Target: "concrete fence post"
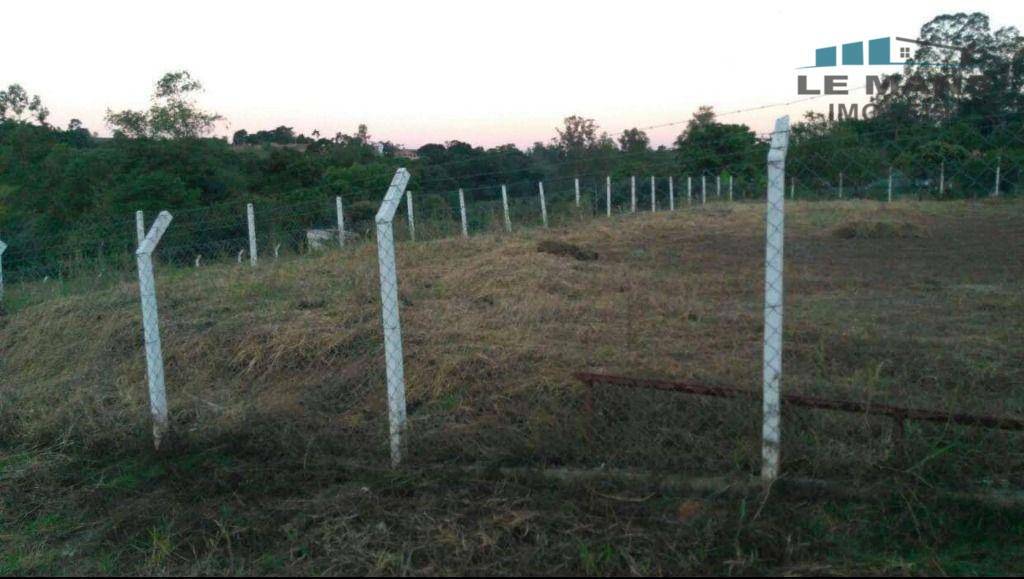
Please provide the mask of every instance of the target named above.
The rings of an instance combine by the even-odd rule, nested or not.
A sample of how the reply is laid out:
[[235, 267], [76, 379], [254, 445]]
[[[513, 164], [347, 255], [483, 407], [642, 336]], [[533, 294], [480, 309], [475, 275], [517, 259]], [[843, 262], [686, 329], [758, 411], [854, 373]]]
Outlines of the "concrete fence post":
[[146, 235], [146, 232], [144, 222], [144, 212], [140, 210], [135, 212], [135, 219], [137, 242], [137, 247], [141, 245]]
[[734, 197], [733, 192], [734, 178], [732, 174], [729, 175], [728, 192], [728, 201], [732, 202]]
[[249, 248], [250, 262], [252, 267], [256, 267], [258, 261], [254, 210], [252, 203], [247, 203], [247, 210], [248, 231], [249, 243]]
[[654, 176], [650, 176], [651, 200], [651, 211], [652, 213], [656, 212], [656, 179]]
[[546, 204], [543, 182], [539, 180], [538, 184], [539, 196], [542, 218], [543, 225], [546, 229], [548, 226], [548, 220]]
[[505, 228], [507, 232], [512, 232], [512, 225], [510, 215], [507, 188], [506, 184], [502, 184], [501, 189], [503, 211]]
[[406, 407], [403, 346], [399, 310], [398, 283], [393, 226], [393, 220], [410, 177], [406, 169], [400, 168], [396, 172], [375, 218], [377, 240], [381, 298], [381, 310], [384, 341], [384, 354], [386, 370], [390, 452], [392, 465], [397, 466], [402, 461], [403, 437], [406, 425]]
[[0, 240], [0, 302], [2, 302], [4, 295], [3, 263], [2, 259], [4, 253], [8, 247], [6, 243]]
[[944, 196], [945, 182], [945, 164], [943, 159], [940, 164], [939, 194], [940, 198]]
[[409, 232], [411, 242], [416, 240], [415, 222], [414, 219], [414, 210], [412, 192], [407, 190], [406, 195], [407, 216]]
[[891, 165], [889, 168], [888, 175], [887, 194], [888, 202], [892, 203], [893, 199], [893, 168]]
[[674, 190], [673, 177], [669, 175], [668, 182], [668, 186], [670, 206], [670, 211], [675, 211], [674, 194]]
[[841, 172], [840, 171], [839, 175], [838, 194], [838, 198], [841, 199], [843, 198], [844, 174], [845, 173]]
[[611, 217], [612, 212], [611, 201], [611, 180], [610, 176], [606, 176], [606, 211], [607, 217]]
[[574, 178], [575, 202], [576, 207], [580, 207], [581, 203], [580, 194], [580, 184], [578, 176], [577, 178]]
[[997, 165], [995, 175], [995, 182], [994, 189], [992, 195], [994, 197], [1000, 197], [1001, 179], [1001, 155], [997, 157]]
[[637, 209], [636, 182], [635, 176], [631, 176], [631, 213], [636, 213]]
[[765, 291], [764, 324], [763, 375], [762, 478], [769, 483], [778, 477], [780, 457], [780, 394], [782, 370], [783, 328], [783, 257], [785, 200], [784, 196], [785, 162], [789, 137], [789, 118], [785, 115], [776, 121], [768, 157], [768, 180], [766, 228]]
[[345, 244], [345, 227], [343, 205], [343, 201], [341, 196], [336, 196], [336, 214], [338, 235], [339, 247], [343, 248]]
[[716, 199], [721, 199], [721, 175], [719, 174], [717, 175], [716, 176]]
[[468, 238], [468, 227], [465, 197], [463, 189], [458, 188], [460, 210], [461, 228], [463, 238]]
[[158, 450], [169, 430], [169, 420], [166, 395], [157, 299], [152, 254], [173, 218], [168, 211], [161, 211], [136, 251], [143, 325], [144, 343], [147, 367], [147, 377], [151, 416], [153, 421], [154, 447]]
[[687, 175], [687, 203], [692, 206], [692, 177]]
[[707, 203], [706, 202], [706, 175], [702, 175], [702, 182], [701, 201], [702, 205]]

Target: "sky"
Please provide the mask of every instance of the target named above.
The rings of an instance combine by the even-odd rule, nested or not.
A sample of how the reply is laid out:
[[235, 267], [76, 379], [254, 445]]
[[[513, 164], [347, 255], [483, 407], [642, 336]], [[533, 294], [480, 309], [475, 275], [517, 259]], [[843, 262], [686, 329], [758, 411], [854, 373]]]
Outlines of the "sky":
[[[302, 133], [353, 133], [361, 122], [367, 124], [373, 138], [413, 147], [456, 139], [484, 146], [550, 141], [563, 118], [575, 113], [593, 119], [612, 135], [634, 126], [676, 125], [647, 130], [654, 145], [670, 144], [699, 105], [711, 105], [721, 113], [797, 100], [797, 69], [814, 63], [814, 48], [887, 36], [916, 37], [921, 25], [942, 12], [981, 11], [990, 15], [993, 27], [1024, 26], [1024, 1], [862, 1], [845, 6], [819, 1], [609, 2], [556, 0], [503, 2], [439, 0], [413, 2], [229, 1], [122, 2], [36, 0], [5, 5], [0, 14], [0, 88], [16, 82], [40, 97], [51, 112], [50, 123], [64, 127], [73, 117], [101, 135], [110, 134], [102, 119], [107, 109], [145, 109], [156, 81], [167, 71], [186, 69], [206, 86], [199, 105], [227, 118], [216, 130], [220, 136], [287, 125]], [[721, 116], [723, 121], [746, 123], [759, 132], [769, 131], [774, 117], [811, 110], [827, 112], [829, 98]]]

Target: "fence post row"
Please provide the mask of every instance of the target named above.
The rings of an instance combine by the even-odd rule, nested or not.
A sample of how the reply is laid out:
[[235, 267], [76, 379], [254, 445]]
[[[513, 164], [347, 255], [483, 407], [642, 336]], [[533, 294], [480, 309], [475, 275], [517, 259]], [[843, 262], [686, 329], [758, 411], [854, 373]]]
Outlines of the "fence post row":
[[153, 420], [154, 447], [159, 450], [162, 441], [169, 430], [169, 425], [158, 311], [152, 254], [173, 218], [168, 211], [161, 211], [136, 252], [143, 323], [144, 343], [147, 367], [147, 376], [151, 415]]
[[411, 191], [406, 191], [406, 199], [408, 224], [411, 242], [416, 240], [414, 216], [414, 211], [412, 193]]
[[336, 196], [336, 206], [337, 224], [339, 247], [343, 248], [345, 244], [345, 229], [342, 196]]
[[538, 183], [539, 195], [542, 217], [543, 226], [546, 228], [548, 227], [548, 220], [545, 197], [543, 182], [539, 181]]
[[249, 248], [250, 262], [252, 267], [256, 267], [258, 259], [257, 252], [255, 222], [253, 203], [247, 203], [247, 209], [248, 232], [249, 240]]
[[458, 189], [460, 208], [461, 229], [463, 238], [468, 238], [468, 228], [466, 208], [464, 192], [462, 188]]
[[511, 223], [509, 207], [507, 191], [507, 186], [504, 184], [502, 184], [501, 189], [502, 200], [504, 217], [505, 228], [507, 232], [512, 232], [512, 223]]
[[410, 178], [409, 172], [404, 168], [400, 168], [396, 172], [375, 218], [378, 247], [382, 321], [384, 338], [391, 462], [394, 467], [401, 463], [402, 455], [402, 439], [406, 421], [406, 410], [403, 349], [399, 310], [397, 271], [393, 230], [393, 219]]
[[0, 240], [0, 301], [2, 301], [4, 297], [4, 290], [3, 267], [3, 263], [2, 261], [3, 255], [7, 248], [7, 244]]
[[784, 201], [785, 163], [789, 137], [789, 116], [783, 116], [776, 121], [768, 157], [768, 185], [766, 223], [766, 235], [763, 381], [762, 478], [767, 482], [777, 479], [779, 472], [780, 448], [780, 393], [782, 368], [783, 279]]

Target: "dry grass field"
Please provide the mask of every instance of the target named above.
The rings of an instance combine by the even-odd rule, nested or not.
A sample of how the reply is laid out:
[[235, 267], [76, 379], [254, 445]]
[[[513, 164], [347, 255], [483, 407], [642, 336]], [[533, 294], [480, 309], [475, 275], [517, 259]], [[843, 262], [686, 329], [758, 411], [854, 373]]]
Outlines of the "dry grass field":
[[[328, 253], [264, 260], [256, 270], [229, 262], [192, 268], [156, 265], [169, 400], [177, 440], [160, 455], [151, 451], [137, 290], [130, 275], [89, 292], [60, 291], [42, 282], [9, 286], [0, 322], [0, 573], [65, 574], [681, 574], [685, 573], [906, 574], [1024, 573], [1024, 433], [911, 421], [900, 431], [885, 417], [797, 408], [783, 410], [782, 470], [786, 478], [827, 482], [817, 490], [759, 489], [740, 483], [759, 470], [760, 404], [579, 383], [572, 374], [585, 371], [755, 389], [760, 388], [765, 220], [761, 204], [735, 203], [669, 213], [567, 221], [556, 228], [399, 244], [399, 274], [409, 407], [408, 460], [400, 470], [388, 469], [376, 248], [367, 244]], [[1024, 417], [1024, 202], [789, 203], [786, 219], [784, 391], [856, 401], [1008, 417]], [[598, 254], [595, 260], [537, 251], [541, 241], [561, 241]], [[710, 479], [718, 482], [686, 486], [666, 481]]]

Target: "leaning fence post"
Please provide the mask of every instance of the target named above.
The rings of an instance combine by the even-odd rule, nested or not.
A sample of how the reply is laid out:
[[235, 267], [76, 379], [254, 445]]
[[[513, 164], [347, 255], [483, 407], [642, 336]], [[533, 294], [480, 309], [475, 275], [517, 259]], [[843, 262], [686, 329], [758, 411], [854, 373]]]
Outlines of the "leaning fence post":
[[411, 241], [415, 241], [416, 237], [414, 217], [414, 212], [412, 192], [407, 190], [406, 195], [408, 224]]
[[783, 276], [784, 206], [785, 161], [789, 137], [789, 116], [783, 116], [776, 121], [768, 157], [768, 185], [766, 227], [766, 237], [763, 378], [762, 478], [767, 482], [777, 479], [779, 472], [780, 448], [780, 393], [782, 369]]
[[339, 245], [339, 247], [343, 248], [345, 244], [345, 230], [343, 206], [342, 196], [336, 196], [336, 213]]
[[501, 191], [503, 208], [505, 228], [508, 233], [512, 231], [507, 191], [507, 187], [504, 183], [501, 187]]
[[464, 192], [462, 188], [458, 189], [460, 208], [461, 229], [463, 238], [468, 238], [468, 228], [466, 208]]
[[651, 187], [651, 211], [652, 213], [656, 212], [656, 179], [653, 175], [650, 179]]
[[4, 283], [3, 274], [2, 259], [3, 255], [7, 248], [7, 244], [0, 240], [0, 301], [2, 301], [4, 297]]
[[631, 213], [636, 213], [637, 209], [636, 184], [636, 180], [635, 176], [631, 176]]
[[144, 215], [143, 211], [139, 210], [135, 212], [136, 229], [137, 239], [137, 244], [140, 246], [146, 235], [146, 232], [144, 224]]
[[169, 429], [169, 424], [161, 343], [155, 281], [153, 267], [152, 254], [173, 218], [168, 211], [161, 211], [136, 251], [143, 324], [150, 408], [153, 424], [154, 447], [159, 450], [161, 443]]
[[675, 211], [674, 196], [673, 177], [669, 175], [668, 180], [668, 184], [670, 207], [670, 211]]
[[247, 203], [247, 210], [248, 231], [249, 241], [249, 248], [250, 262], [252, 267], [256, 267], [258, 259], [257, 254], [256, 236], [254, 210], [252, 203]]
[[581, 202], [580, 195], [580, 188], [579, 177], [575, 178], [574, 177], [575, 200], [576, 207], [580, 207]]
[[548, 227], [548, 220], [546, 203], [543, 184], [542, 180], [538, 182], [539, 193], [539, 197], [541, 209], [543, 226], [546, 228]]
[[393, 230], [393, 219], [410, 177], [406, 169], [400, 168], [396, 172], [375, 218], [378, 248], [382, 319], [386, 370], [390, 449], [392, 465], [397, 467], [402, 457], [402, 437], [406, 422], [406, 409], [403, 349], [399, 310], [397, 271]]
[[612, 210], [611, 207], [611, 180], [610, 176], [606, 176], [606, 211], [607, 217], [611, 217]]

